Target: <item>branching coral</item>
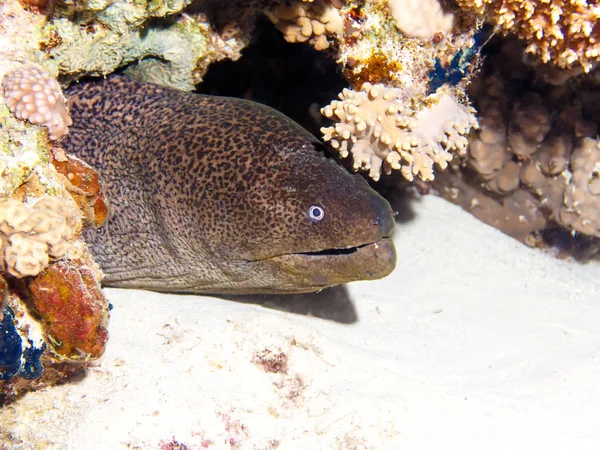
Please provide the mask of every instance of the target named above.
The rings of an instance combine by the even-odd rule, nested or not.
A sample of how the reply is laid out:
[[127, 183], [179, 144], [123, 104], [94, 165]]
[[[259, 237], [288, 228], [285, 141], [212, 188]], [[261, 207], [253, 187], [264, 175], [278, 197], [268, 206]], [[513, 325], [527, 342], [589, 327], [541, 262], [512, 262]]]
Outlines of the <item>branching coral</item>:
[[46, 196], [31, 204], [24, 204], [18, 200], [8, 199], [0, 204], [0, 239], [3, 243], [2, 250], [2, 261], [6, 271], [13, 276], [19, 277], [38, 275], [49, 263], [50, 259], [59, 259], [68, 252], [71, 242], [80, 230], [81, 219], [79, 212], [58, 197]]
[[34, 124], [48, 127], [50, 139], [55, 140], [67, 134], [68, 128], [72, 123], [65, 104], [65, 100], [58, 82], [39, 66], [31, 65], [26, 65], [13, 70], [4, 76], [2, 84], [5, 101], [15, 116], [20, 119], [27, 120]]
[[600, 53], [600, 6], [597, 1], [573, 0], [457, 0], [458, 5], [464, 9], [484, 15], [504, 33], [516, 35], [527, 43], [527, 51], [536, 55], [544, 62], [551, 62], [563, 68], [580, 65], [587, 70], [597, 63]]
[[467, 140], [464, 136], [476, 123], [473, 110], [460, 104], [449, 94], [443, 94], [430, 98], [431, 105], [416, 111], [411, 108], [411, 100], [405, 90], [366, 83], [359, 92], [344, 89], [337, 100], [321, 110], [326, 117], [340, 121], [335, 126], [323, 128], [324, 139], [331, 142], [332, 147], [338, 150], [343, 158], [352, 153], [355, 169], [368, 170], [371, 178], [378, 180], [382, 171], [388, 175], [392, 169], [400, 170], [405, 178], [411, 182], [415, 175], [426, 181], [434, 178], [434, 163], [443, 169], [453, 157], [453, 153], [462, 154], [466, 151]]
[[277, 28], [283, 33], [286, 40], [291, 43], [300, 42], [309, 42], [315, 49], [320, 50], [329, 48], [329, 44], [328, 37], [341, 35], [344, 27], [344, 23], [341, 15], [338, 9], [326, 0], [316, 0], [315, 2], [295, 3], [291, 5], [282, 5], [276, 8], [273, 13], [269, 15], [275, 23]]

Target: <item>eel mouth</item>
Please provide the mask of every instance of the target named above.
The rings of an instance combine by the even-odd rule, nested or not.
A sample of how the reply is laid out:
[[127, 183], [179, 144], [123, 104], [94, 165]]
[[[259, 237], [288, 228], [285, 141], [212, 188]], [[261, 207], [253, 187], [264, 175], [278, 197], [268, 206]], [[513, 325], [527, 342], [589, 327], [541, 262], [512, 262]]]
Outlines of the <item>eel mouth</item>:
[[374, 245], [374, 243], [370, 243], [368, 244], [364, 244], [356, 246], [345, 248], [334, 248], [317, 251], [304, 252], [292, 253], [294, 255], [319, 256], [331, 256], [350, 255], [357, 252], [361, 248], [371, 245]]
[[384, 237], [374, 242], [346, 248], [335, 248], [309, 252], [291, 253], [273, 257], [268, 259], [269, 263], [275, 266], [281, 273], [286, 273], [287, 283], [282, 284], [283, 290], [286, 290], [284, 285], [289, 285], [288, 289], [296, 292], [317, 290], [326, 287], [356, 281], [381, 279], [388, 275], [394, 270], [396, 263], [396, 253], [393, 241], [388, 237]]

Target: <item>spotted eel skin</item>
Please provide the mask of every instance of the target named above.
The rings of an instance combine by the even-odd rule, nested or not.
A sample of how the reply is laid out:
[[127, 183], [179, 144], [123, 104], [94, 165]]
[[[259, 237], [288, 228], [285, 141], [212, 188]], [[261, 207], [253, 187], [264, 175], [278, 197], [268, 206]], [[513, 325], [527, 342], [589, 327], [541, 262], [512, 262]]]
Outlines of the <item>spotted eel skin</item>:
[[326, 155], [322, 144], [299, 125], [270, 107], [240, 99], [199, 95], [132, 80], [122, 76], [113, 76], [105, 79], [80, 83], [67, 91], [68, 103], [73, 122], [70, 132], [63, 142], [65, 149], [88, 163], [100, 172], [111, 207], [107, 225], [87, 233], [86, 237], [106, 276], [104, 285], [175, 292], [250, 293], [284, 293], [316, 291], [325, 287], [357, 280], [371, 280], [387, 276], [395, 267], [396, 255], [390, 236], [395, 226], [390, 205], [358, 175], [349, 173]]

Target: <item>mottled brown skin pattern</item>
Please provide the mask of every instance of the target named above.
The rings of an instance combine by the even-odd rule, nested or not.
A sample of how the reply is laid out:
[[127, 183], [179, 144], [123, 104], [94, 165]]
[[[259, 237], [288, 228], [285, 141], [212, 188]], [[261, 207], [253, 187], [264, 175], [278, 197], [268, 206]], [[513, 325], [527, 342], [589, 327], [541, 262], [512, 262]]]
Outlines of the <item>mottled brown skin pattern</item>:
[[[389, 236], [395, 226], [389, 204], [358, 175], [352, 175], [324, 155], [320, 142], [294, 122], [269, 107], [240, 99], [198, 95], [130, 80], [119, 76], [73, 86], [68, 93], [69, 105], [74, 124], [64, 142], [67, 151], [77, 155], [97, 169], [103, 178], [111, 210], [107, 224], [88, 233], [88, 240], [106, 275], [104, 283], [109, 286], [179, 292], [248, 293], [307, 292], [350, 281], [376, 279], [386, 276], [393, 270], [396, 260], [395, 250]], [[317, 223], [309, 218], [308, 210], [314, 204], [325, 209], [325, 218]]]

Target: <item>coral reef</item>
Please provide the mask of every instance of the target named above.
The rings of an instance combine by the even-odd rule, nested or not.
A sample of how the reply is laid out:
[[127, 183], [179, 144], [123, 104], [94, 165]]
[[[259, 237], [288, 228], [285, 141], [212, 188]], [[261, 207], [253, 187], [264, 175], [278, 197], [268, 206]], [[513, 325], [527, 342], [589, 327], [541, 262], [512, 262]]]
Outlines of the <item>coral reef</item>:
[[[71, 121], [57, 78], [65, 85], [84, 76], [103, 76], [122, 68], [131, 76], [186, 90], [195, 89], [211, 63], [225, 58], [238, 59], [241, 50], [249, 41], [253, 22], [260, 13], [266, 13], [289, 42], [306, 42], [315, 48], [337, 54], [337, 60], [357, 93], [356, 99], [374, 97], [362, 103], [352, 137], [332, 132], [329, 139], [355, 158], [355, 168], [369, 170], [373, 178], [397, 168], [408, 178], [432, 179], [434, 163], [443, 168], [452, 156], [465, 150], [463, 136], [475, 122], [464, 93], [469, 62], [460, 63], [461, 77], [432, 89], [427, 82], [430, 72], [439, 65], [445, 66], [473, 45], [474, 28], [451, 28], [455, 20], [433, 0], [417, 26], [409, 30], [398, 7], [399, 2], [366, 2], [359, 5], [338, 0], [233, 2], [226, 6], [209, 1], [178, 0], [164, 3], [111, 1], [80, 2], [72, 0], [51, 3], [10, 0], [0, 5], [0, 78], [4, 103], [0, 105], [0, 236], [2, 269], [9, 298], [2, 306], [14, 312], [14, 329], [23, 338], [48, 349], [39, 357], [47, 371], [60, 366], [62, 360], [84, 362], [101, 356], [107, 341], [108, 304], [100, 290], [101, 273], [88, 253], [80, 232], [85, 226], [99, 227], [110, 214], [97, 174], [83, 162], [66, 154], [60, 147], [60, 139], [67, 134]], [[382, 122], [378, 121], [379, 110], [392, 111], [387, 101], [397, 102], [410, 97], [413, 102]], [[9, 396], [27, 389], [17, 375], [1, 388]], [[352, 126], [350, 111], [335, 128]], [[383, 83], [381, 98], [376, 99], [379, 83]], [[417, 11], [409, 1], [404, 7]]]
[[600, 27], [598, 23], [600, 16], [600, 10], [596, 1], [568, 0], [551, 1], [545, 0], [457, 0], [457, 4], [465, 10], [481, 15], [494, 24], [496, 28], [503, 33], [517, 36], [527, 44], [526, 51], [535, 55], [545, 62], [564, 68], [579, 66], [588, 71], [596, 64], [600, 55]]
[[448, 94], [439, 94], [428, 97], [432, 104], [420, 110], [411, 104], [411, 100], [401, 88], [386, 88], [383, 84], [372, 85], [366, 82], [358, 92], [345, 89], [338, 100], [321, 110], [326, 117], [339, 120], [335, 127], [322, 128], [325, 141], [330, 141], [333, 148], [337, 149], [343, 158], [352, 153], [355, 169], [369, 170], [369, 176], [377, 182], [382, 171], [389, 175], [392, 169], [400, 170], [407, 180], [412, 181], [415, 175], [426, 181], [432, 180], [434, 162], [443, 170], [452, 158], [452, 151], [463, 156], [466, 151], [467, 140], [464, 136], [472, 126], [477, 124], [472, 109], [459, 104]]
[[337, 60], [354, 89], [345, 89], [335, 101], [321, 110], [323, 115], [337, 123], [321, 129], [325, 140], [344, 157], [352, 155], [354, 170], [367, 170], [370, 177], [377, 181], [382, 173], [390, 174], [392, 170], [399, 170], [407, 180], [412, 181], [415, 176], [428, 181], [434, 179], [434, 163], [442, 170], [454, 155], [463, 154], [466, 144], [465, 134], [477, 124], [473, 109], [469, 107], [464, 91], [470, 77], [471, 63], [468, 57], [463, 58], [457, 71], [460, 75], [454, 80], [443, 80], [432, 89], [431, 74], [439, 67], [448, 68], [458, 55], [462, 55], [476, 44], [474, 37], [477, 28], [463, 25], [453, 28], [453, 16], [443, 11], [437, 0], [421, 4], [410, 1], [368, 2], [358, 6], [350, 2], [340, 9], [345, 25], [341, 34], [336, 34]]
[[564, 197], [564, 207], [560, 211], [559, 222], [566, 227], [583, 234], [600, 237], [600, 139], [584, 138], [574, 148], [570, 157], [570, 165], [572, 176], [565, 190]]
[[[572, 232], [600, 238], [600, 180], [600, 154], [596, 123], [600, 115], [589, 107], [588, 93], [582, 88], [579, 93], [565, 86], [553, 86], [538, 82], [535, 71], [521, 62], [522, 49], [510, 42], [501, 45], [497, 54], [489, 59], [483, 74], [472, 85], [470, 93], [479, 111], [480, 128], [469, 135], [468, 155], [454, 171], [443, 176], [435, 184], [443, 196], [461, 205], [479, 218], [530, 245], [539, 244], [543, 231], [563, 227]], [[592, 92], [598, 88], [591, 85]]]
[[[451, 11], [442, 0], [384, 0], [362, 1], [320, 0], [262, 0], [222, 2], [207, 0], [134, 1], [8, 0], [0, 3], [0, 261], [4, 298], [0, 312], [0, 389], [9, 397], [65, 378], [75, 365], [64, 366], [64, 361], [87, 362], [104, 352], [109, 306], [100, 289], [101, 271], [90, 257], [80, 231], [85, 227], [99, 227], [110, 214], [97, 172], [60, 149], [60, 139], [68, 133], [71, 122], [58, 79], [64, 86], [85, 76], [104, 76], [120, 69], [131, 76], [185, 90], [194, 90], [213, 62], [238, 58], [250, 39], [255, 18], [264, 13], [289, 42], [304, 43], [334, 58], [349, 85], [335, 101], [322, 108], [324, 138], [343, 157], [351, 157], [354, 170], [363, 170], [375, 181], [397, 169], [405, 180], [419, 183], [432, 181], [441, 194], [491, 224], [532, 245], [539, 243], [541, 232], [557, 228], [591, 237], [600, 237], [600, 152], [595, 125], [600, 117], [592, 105], [595, 94], [587, 100], [574, 77], [591, 70], [588, 92], [597, 93], [598, 27], [598, 5], [580, 1], [457, 0]], [[469, 90], [477, 106], [480, 129], [465, 92], [479, 62], [481, 20], [485, 18], [504, 34], [514, 34], [526, 43], [526, 51], [548, 64], [522, 63], [522, 51], [505, 53]]]
[[[477, 22], [468, 20], [457, 22], [451, 29], [446, 22], [436, 26], [438, 22], [436, 18], [440, 8], [420, 9], [421, 15], [411, 14], [415, 4], [411, 1], [388, 2], [378, 1], [355, 4], [351, 1], [341, 9], [345, 25], [343, 34], [336, 42], [337, 50], [337, 61], [341, 66], [344, 74], [355, 90], [360, 88], [364, 82], [381, 83], [389, 87], [408, 88], [414, 96], [419, 96], [425, 99], [430, 92], [429, 82], [431, 73], [438, 64], [447, 67], [456, 55], [463, 55], [461, 66], [463, 77], [452, 85], [456, 92], [457, 98], [464, 100], [464, 89], [467, 83], [469, 71], [477, 61], [475, 52], [467, 58], [464, 53], [477, 45], [475, 37], [478, 31]], [[403, 30], [403, 22], [409, 17], [415, 29], [433, 27], [421, 36], [414, 36], [417, 32], [409, 29]]]
[[[391, 103], [403, 102], [403, 115], [412, 118], [414, 148], [402, 148], [403, 156], [381, 144], [375, 135], [368, 146], [362, 136], [344, 137], [336, 134], [335, 127], [346, 130], [352, 126], [349, 122], [323, 128], [324, 137], [338, 147], [343, 157], [352, 154], [355, 169], [367, 170], [372, 178], [376, 179], [393, 169], [399, 169], [410, 180], [416, 175], [428, 180], [432, 178], [434, 161], [442, 168], [453, 155], [460, 153], [465, 141], [457, 136], [465, 133], [477, 123], [464, 91], [477, 60], [476, 20], [455, 21], [452, 14], [445, 11], [437, 0], [431, 0], [424, 4], [411, 1], [380, 1], [360, 2], [333, 0], [316, 0], [310, 2], [292, 1], [264, 2], [263, 11], [290, 43], [308, 43], [318, 50], [325, 50], [336, 59], [352, 88], [339, 95], [342, 102], [360, 101], [364, 106], [363, 93], [375, 86], [383, 85], [387, 92], [398, 91]], [[333, 114], [335, 102], [321, 111], [329, 118], [338, 121], [351, 120], [346, 111], [343, 118]], [[391, 134], [393, 138], [406, 131], [388, 126], [385, 135]], [[394, 140], [392, 147], [400, 140], [408, 142], [403, 135]], [[385, 101], [376, 101], [377, 107], [382, 106]], [[256, 1], [248, 3], [255, 6], [262, 2]], [[415, 122], [421, 120], [420, 130]], [[354, 95], [351, 101], [346, 95]]]
[[[97, 173], [83, 162], [66, 154], [60, 147], [60, 139], [67, 134], [71, 121], [57, 77], [65, 83], [86, 75], [105, 75], [127, 64], [130, 75], [189, 90], [197, 84], [211, 62], [224, 58], [237, 58], [247, 39], [244, 31], [233, 26], [216, 33], [203, 10], [178, 15], [191, 1], [179, 1], [157, 4], [153, 2], [81, 2], [68, 0], [54, 3], [9, 0], [0, 4], [0, 82], [2, 86], [0, 109], [0, 268], [5, 285], [1, 313], [6, 310], [3, 320], [2, 350], [16, 359], [11, 363], [2, 363], [11, 374], [0, 383], [2, 398], [7, 400], [28, 390], [62, 380], [74, 371], [72, 362], [84, 363], [102, 356], [107, 340], [108, 303], [100, 289], [101, 272], [88, 253], [81, 232], [84, 226], [101, 226], [110, 212]], [[34, 348], [41, 349], [36, 370], [28, 370], [30, 357], [17, 356], [16, 335], [23, 342], [35, 342], [21, 352], [25, 356]]]

